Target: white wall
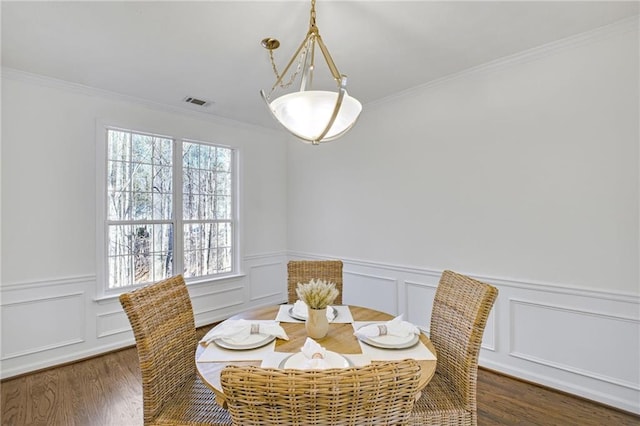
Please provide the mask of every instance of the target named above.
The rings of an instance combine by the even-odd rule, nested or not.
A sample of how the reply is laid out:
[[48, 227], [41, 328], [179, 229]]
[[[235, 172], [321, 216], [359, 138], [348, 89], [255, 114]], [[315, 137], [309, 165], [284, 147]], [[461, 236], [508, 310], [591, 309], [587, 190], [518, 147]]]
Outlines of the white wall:
[[405, 312], [412, 321], [427, 323], [437, 277], [442, 270], [450, 269], [482, 278], [498, 286], [501, 292], [486, 335], [480, 364], [640, 413], [639, 148], [638, 23], [635, 19], [504, 59], [366, 107], [358, 124], [346, 137], [324, 146], [289, 145], [289, 251], [293, 257], [333, 257], [345, 259], [345, 302], [375, 306], [395, 313]]
[[286, 190], [286, 146], [282, 133], [198, 115], [160, 109], [114, 95], [3, 69], [2, 86], [2, 312], [2, 378], [134, 343], [128, 322], [116, 298], [96, 301], [99, 286], [96, 268], [96, 125], [98, 121], [148, 131], [225, 144], [239, 149], [241, 197], [241, 276], [190, 286], [197, 324], [206, 324], [252, 306], [279, 302], [286, 298]]

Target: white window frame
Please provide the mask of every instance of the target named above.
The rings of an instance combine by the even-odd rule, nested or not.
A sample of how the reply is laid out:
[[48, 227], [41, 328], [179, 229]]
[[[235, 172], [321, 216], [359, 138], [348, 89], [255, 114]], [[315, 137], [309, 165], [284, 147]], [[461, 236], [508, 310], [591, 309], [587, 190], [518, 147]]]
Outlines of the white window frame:
[[109, 299], [116, 297], [120, 294], [150, 284], [146, 283], [109, 289], [108, 241], [107, 194], [108, 130], [114, 130], [149, 135], [173, 140], [173, 207], [174, 217], [171, 221], [174, 227], [174, 246], [173, 275], [181, 274], [184, 269], [183, 218], [182, 210], [183, 192], [183, 174], [182, 151], [183, 143], [194, 143], [230, 149], [232, 157], [231, 162], [232, 195], [231, 210], [232, 242], [232, 258], [231, 271], [218, 274], [185, 278], [187, 285], [194, 283], [216, 281], [241, 276], [240, 268], [239, 189], [239, 152], [238, 148], [223, 144], [145, 130], [141, 130], [139, 126], [127, 126], [111, 124], [98, 120], [96, 126], [96, 243], [97, 291], [96, 300]]

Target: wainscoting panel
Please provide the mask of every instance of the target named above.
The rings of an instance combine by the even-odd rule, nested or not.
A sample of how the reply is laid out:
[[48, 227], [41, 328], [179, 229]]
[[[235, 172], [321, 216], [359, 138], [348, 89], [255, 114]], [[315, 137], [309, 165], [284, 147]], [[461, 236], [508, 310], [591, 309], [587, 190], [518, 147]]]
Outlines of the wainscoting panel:
[[[75, 344], [81, 343], [85, 340], [84, 323], [84, 296], [82, 292], [73, 292], [55, 296], [32, 298], [3, 304], [2, 311], [2, 361], [34, 354]], [[32, 312], [38, 312], [38, 317], [33, 317]]]
[[[4, 379], [41, 369], [97, 355], [134, 344], [133, 334], [127, 318], [116, 296], [98, 299], [96, 276], [78, 276], [37, 282], [5, 283], [0, 286], [2, 341], [0, 356], [0, 378]], [[194, 311], [196, 326], [207, 325], [253, 307], [282, 303], [286, 294], [286, 253], [279, 252], [244, 257], [242, 270], [247, 273], [218, 280], [189, 283], [188, 287]]]
[[405, 315], [405, 319], [423, 327], [424, 329], [428, 330], [431, 318], [433, 301], [438, 284], [427, 284], [410, 281], [404, 281], [404, 285], [406, 297], [405, 308], [401, 310]]
[[96, 316], [96, 334], [97, 338], [101, 338], [129, 332], [131, 329], [126, 313], [120, 308], [120, 309], [113, 311], [102, 313], [98, 313]]
[[[396, 314], [398, 310], [398, 285], [396, 279], [387, 275], [377, 275], [355, 272], [348, 272], [343, 269], [343, 303], [363, 306], [387, 312]], [[348, 282], [348, 285], [344, 284]]]
[[240, 282], [235, 285], [224, 285], [225, 283], [220, 283], [216, 282], [215, 284], [199, 284], [190, 286], [190, 293], [196, 324], [201, 325], [210, 323], [224, 318], [244, 305], [244, 291], [245, 287]]
[[[640, 296], [582, 289], [560, 284], [537, 283], [478, 276], [466, 271], [459, 271], [496, 286], [500, 293], [486, 326], [480, 358], [481, 366], [640, 414]], [[116, 298], [95, 301], [96, 281], [94, 275], [41, 282], [4, 284], [0, 287], [2, 328], [1, 375], [5, 378], [99, 354], [133, 344], [133, 337], [127, 319]], [[404, 313], [406, 319], [428, 329], [432, 304], [441, 271], [347, 259], [343, 259], [344, 303], [366, 306], [396, 315]], [[220, 280], [189, 284], [197, 326], [220, 320], [249, 308], [280, 303], [286, 300], [286, 264], [289, 258], [323, 259], [334, 258], [297, 253], [274, 253], [244, 257], [243, 274]]]
[[[640, 296], [582, 289], [567, 285], [529, 282], [479, 276], [467, 271], [457, 271], [496, 286], [499, 290], [499, 296], [490, 315], [485, 329], [479, 363], [487, 368], [577, 395], [640, 415]], [[359, 304], [396, 314], [404, 313], [406, 319], [428, 330], [433, 300], [441, 271], [370, 262], [343, 258], [345, 303]], [[297, 258], [328, 259], [333, 256], [317, 256], [297, 252], [290, 255]]]
[[640, 346], [640, 336], [637, 332], [639, 320], [585, 310], [580, 310], [552, 304], [543, 304], [511, 299], [510, 304], [512, 331], [509, 355], [550, 367], [570, 372], [632, 389], [639, 390], [638, 383], [629, 379], [640, 376], [640, 364], [632, 351], [620, 351], [621, 336], [628, 336], [626, 344], [632, 347]]
[[[260, 263], [250, 266], [249, 275], [249, 292], [251, 301], [255, 301], [263, 299], [271, 299], [276, 298], [283, 299], [287, 299], [286, 285], [283, 292], [282, 284], [283, 268], [282, 262], [271, 262], [269, 263]], [[286, 274], [286, 270], [283, 272]]]

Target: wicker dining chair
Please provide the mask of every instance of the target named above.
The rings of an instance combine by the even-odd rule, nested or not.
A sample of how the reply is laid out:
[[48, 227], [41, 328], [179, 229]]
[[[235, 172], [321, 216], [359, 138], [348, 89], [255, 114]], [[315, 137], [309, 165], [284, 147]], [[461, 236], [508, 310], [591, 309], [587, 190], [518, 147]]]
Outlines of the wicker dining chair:
[[343, 273], [343, 262], [339, 260], [317, 260], [313, 261], [303, 260], [294, 260], [288, 262], [287, 268], [288, 276], [288, 303], [295, 303], [298, 299], [296, 291], [298, 283], [306, 283], [313, 279], [317, 280], [320, 279], [335, 283], [339, 293], [333, 304], [342, 305]]
[[128, 317], [134, 332], [142, 377], [143, 395], [143, 416], [145, 425], [232, 425], [229, 412], [217, 404], [214, 393], [196, 376], [195, 355], [197, 339], [192, 306], [183, 277], [179, 275], [160, 282], [120, 295], [120, 302]]
[[478, 358], [483, 334], [489, 313], [498, 295], [498, 290], [494, 287], [471, 278], [451, 271], [443, 271], [435, 296], [431, 317], [430, 338], [437, 352], [437, 364], [435, 374], [416, 403], [411, 415], [410, 426], [431, 425], [448, 426], [477, 425], [477, 408], [476, 395]]
[[415, 402], [420, 372], [420, 367], [415, 360], [404, 360], [343, 369], [313, 370], [278, 369], [233, 365], [226, 366], [221, 373], [221, 382], [234, 426], [278, 425], [283, 426], [315, 426], [406, 425], [407, 419]]

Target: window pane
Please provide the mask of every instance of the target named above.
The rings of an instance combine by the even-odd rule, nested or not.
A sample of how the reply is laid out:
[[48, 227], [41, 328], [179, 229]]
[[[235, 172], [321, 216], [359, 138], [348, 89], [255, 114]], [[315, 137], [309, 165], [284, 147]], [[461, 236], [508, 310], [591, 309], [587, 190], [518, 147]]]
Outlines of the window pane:
[[219, 172], [231, 172], [231, 166], [232, 162], [231, 159], [231, 155], [232, 151], [230, 149], [217, 147], [216, 150], [216, 165], [215, 169]]
[[199, 144], [185, 142], [183, 145], [183, 168], [199, 168]]
[[139, 191], [150, 192], [152, 185], [152, 173], [153, 173], [151, 165], [143, 164], [136, 164], [132, 172], [133, 184], [132, 190], [135, 192]]
[[154, 191], [165, 194], [171, 193], [173, 185], [172, 184], [172, 171], [170, 167], [163, 167], [159, 166], [154, 168], [153, 173], [152, 186]]
[[172, 220], [172, 198], [171, 194], [165, 194], [153, 193], [153, 207], [152, 220]]
[[115, 288], [157, 281], [173, 275], [173, 227], [169, 224], [147, 225], [109, 225], [109, 247], [108, 251], [109, 263], [109, 288]]
[[108, 261], [109, 269], [109, 283], [108, 281], [109, 288], [117, 288], [129, 285], [130, 283], [128, 276], [130, 269], [128, 264], [130, 260], [130, 256], [116, 256], [114, 257], [109, 257]]
[[231, 195], [231, 177], [230, 173], [224, 172], [220, 172], [222, 173], [217, 173], [216, 177], [215, 188], [215, 194], [220, 195]]
[[112, 130], [108, 130], [107, 134], [108, 146], [108, 159], [116, 161], [130, 161], [130, 153], [131, 149], [130, 138], [130, 133], [121, 131]]
[[212, 223], [188, 224], [184, 226], [184, 245], [185, 249], [184, 258], [184, 272], [185, 277], [189, 277], [224, 273], [232, 271], [231, 244], [232, 238], [231, 223], [217, 223]]
[[164, 138], [154, 138], [154, 144], [153, 163], [159, 166], [171, 166], [173, 162], [172, 153], [173, 153], [172, 146], [172, 140]]
[[107, 194], [108, 212], [108, 216], [109, 220], [126, 220], [130, 219], [130, 192], [110, 192]]
[[216, 209], [215, 214], [216, 219], [227, 219], [227, 220], [231, 219], [231, 206], [230, 197], [226, 196], [218, 196], [214, 198], [216, 199], [215, 204]]
[[151, 193], [135, 192], [133, 193], [132, 214], [132, 218], [135, 220], [151, 220], [152, 216], [152, 197]]
[[218, 247], [231, 247], [232, 243], [232, 239], [231, 224], [229, 223], [218, 223], [217, 226], [217, 243]]
[[119, 191], [128, 190], [130, 185], [129, 176], [130, 175], [129, 170], [130, 163], [126, 162], [118, 161], [108, 161], [107, 180], [107, 184], [108, 190]]
[[139, 163], [145, 163], [150, 164], [152, 163], [153, 147], [153, 137], [147, 135], [137, 134], [133, 133], [131, 138], [132, 146], [132, 162]]

